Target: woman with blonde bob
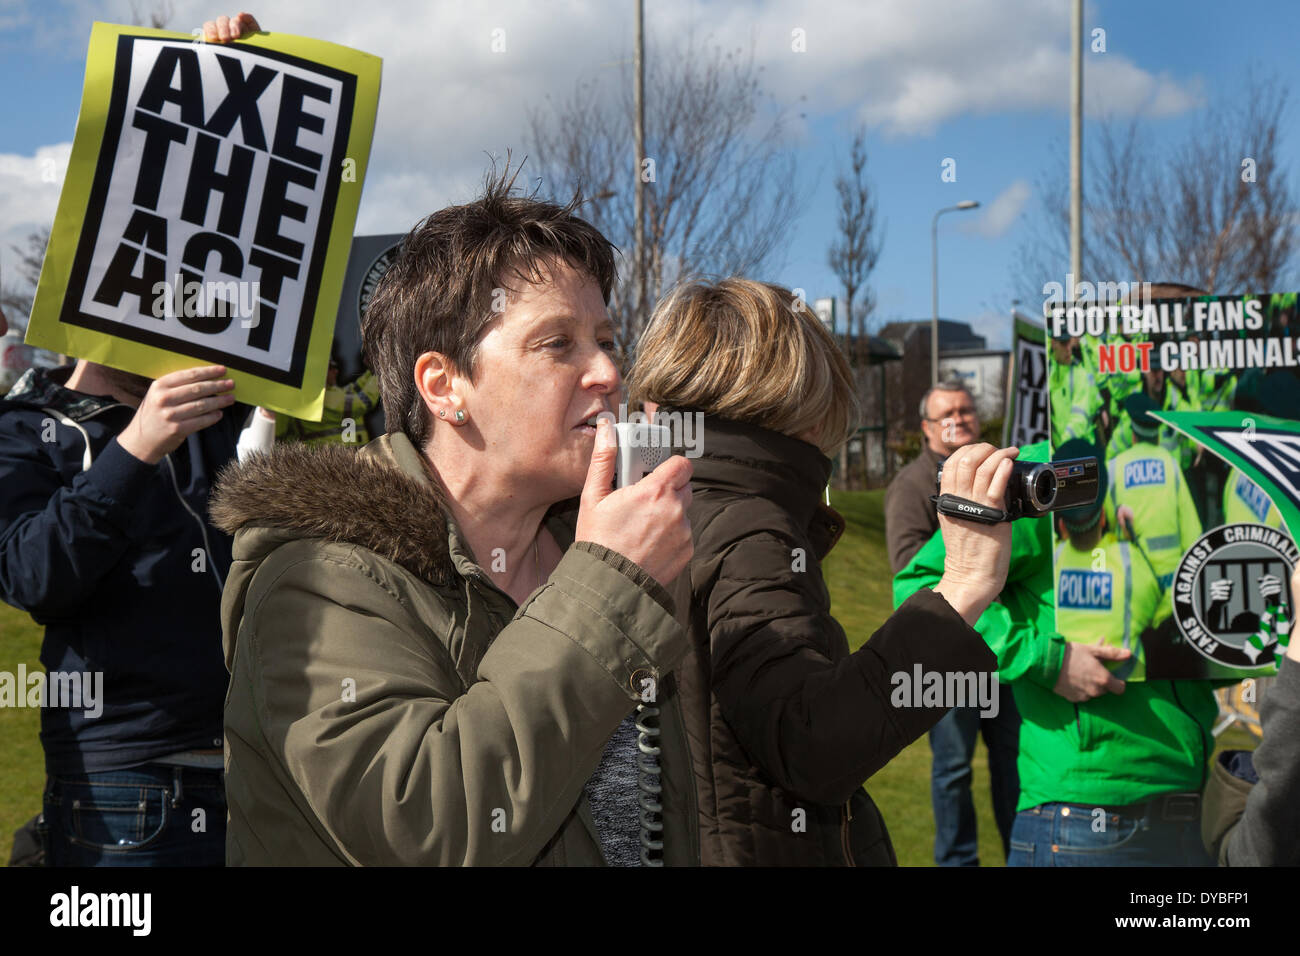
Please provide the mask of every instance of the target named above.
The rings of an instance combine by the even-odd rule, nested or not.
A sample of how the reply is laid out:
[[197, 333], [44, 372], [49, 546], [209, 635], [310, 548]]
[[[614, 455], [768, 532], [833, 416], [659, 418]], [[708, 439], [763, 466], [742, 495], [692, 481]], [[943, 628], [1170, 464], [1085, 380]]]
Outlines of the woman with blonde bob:
[[[694, 557], [671, 589], [679, 618], [692, 642], [691, 658], [673, 674], [696, 782], [701, 862], [706, 865], [891, 865], [897, 862], [883, 820], [861, 784], [945, 715], [946, 707], [913, 707], [913, 695], [895, 695], [895, 674], [993, 672], [996, 660], [971, 625], [1001, 589], [1007, 568], [1011, 528], [940, 519], [948, 556], [944, 577], [935, 588], [914, 594], [857, 652], [850, 653], [844, 630], [832, 616], [819, 565], [844, 530], [841, 516], [821, 503], [833, 456], [856, 428], [860, 411], [849, 368], [834, 341], [799, 297], [783, 287], [738, 278], [684, 284], [661, 302], [642, 337], [629, 381], [630, 396], [651, 414], [703, 412], [703, 436], [694, 466], [689, 517], [695, 542]], [[957, 451], [944, 472], [944, 490], [991, 505], [1002, 501], [1016, 450], [977, 444]]]

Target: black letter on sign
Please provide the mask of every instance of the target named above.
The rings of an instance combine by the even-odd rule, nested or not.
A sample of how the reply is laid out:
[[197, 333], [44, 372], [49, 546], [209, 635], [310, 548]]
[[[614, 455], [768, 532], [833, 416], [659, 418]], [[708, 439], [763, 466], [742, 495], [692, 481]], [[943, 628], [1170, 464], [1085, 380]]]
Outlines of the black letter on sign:
[[141, 250], [124, 242], [119, 245], [106, 270], [103, 278], [93, 298], [95, 302], [118, 308], [123, 294], [130, 294], [138, 297], [138, 312], [141, 316], [162, 318], [161, 314], [154, 317], [154, 302], [158, 297], [154, 290], [158, 284], [166, 284], [166, 264], [164, 258], [144, 253], [140, 275], [132, 273]]
[[249, 254], [249, 266], [261, 268], [259, 279], [259, 323], [250, 330], [248, 342], [249, 346], [269, 351], [277, 309], [271, 304], [279, 302], [284, 279], [298, 279], [300, 262], [281, 258], [256, 247]]
[[1025, 391], [1021, 390], [1022, 402], [1028, 398], [1027, 427], [1036, 435], [1042, 435], [1047, 432], [1049, 419], [1049, 394], [1040, 390]]
[[298, 145], [297, 141], [299, 128], [318, 133], [323, 131], [325, 123], [321, 116], [304, 111], [302, 106], [305, 96], [328, 103], [332, 100], [332, 92], [329, 88], [285, 73], [283, 80], [278, 114], [272, 152], [276, 155], [319, 171], [322, 164], [322, 155]]
[[305, 247], [303, 243], [281, 235], [279, 231], [281, 219], [286, 218], [301, 222], [306, 222], [308, 207], [287, 198], [287, 189], [290, 184], [300, 185], [310, 190], [316, 186], [317, 174], [273, 158], [269, 161], [254, 239], [255, 244], [298, 260], [302, 259]]
[[[209, 255], [214, 252], [218, 253], [221, 273], [240, 279], [243, 271], [243, 257], [238, 245], [226, 237], [210, 232], [192, 234], [186, 245], [182, 258], [183, 265], [199, 270], [199, 274], [186, 268], [181, 271], [185, 284], [202, 281]], [[218, 313], [215, 317], [198, 316], [188, 317], [185, 309], [177, 309], [177, 316], [183, 325], [195, 331], [206, 334], [216, 334], [226, 330], [235, 315], [237, 305], [227, 302], [213, 310]]]
[[240, 121], [244, 145], [264, 151], [267, 147], [264, 131], [256, 101], [276, 76], [276, 72], [262, 65], [255, 65], [246, 80], [243, 74], [239, 61], [232, 57], [217, 55], [217, 60], [225, 79], [229, 91], [206, 125], [207, 131], [221, 137], [230, 133], [236, 121]]
[[[203, 127], [203, 102], [201, 77], [197, 56], [193, 49], [186, 47], [163, 47], [160, 51], [138, 101], [138, 107], [160, 115], [165, 102], [173, 102], [179, 105], [181, 122], [190, 126]], [[180, 88], [171, 85], [172, 78], [179, 66]]]
[[132, 125], [146, 132], [146, 141], [142, 151], [136, 188], [133, 197], [133, 204], [151, 209], [157, 209], [166, 161], [171, 142], [186, 144], [190, 130], [186, 127], [136, 109]]
[[203, 133], [198, 133], [181, 214], [181, 218], [202, 228], [205, 224], [209, 197], [212, 192], [220, 192], [222, 196], [217, 226], [219, 232], [238, 238], [240, 231], [256, 154], [250, 149], [232, 143], [232, 150], [227, 174], [218, 173], [216, 166], [220, 142], [216, 137]]
[[138, 209], [133, 212], [122, 237], [126, 241], [142, 245], [151, 251], [166, 254], [167, 250], [167, 220], [160, 216]]

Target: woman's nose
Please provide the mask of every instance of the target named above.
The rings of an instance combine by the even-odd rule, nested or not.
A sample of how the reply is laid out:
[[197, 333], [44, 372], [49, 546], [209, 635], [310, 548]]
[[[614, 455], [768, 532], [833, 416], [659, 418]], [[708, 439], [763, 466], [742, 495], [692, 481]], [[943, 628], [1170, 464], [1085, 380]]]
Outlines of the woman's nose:
[[603, 349], [597, 349], [597, 355], [586, 373], [587, 387], [598, 386], [603, 386], [606, 392], [614, 392], [621, 387], [622, 377], [617, 364], [609, 353]]

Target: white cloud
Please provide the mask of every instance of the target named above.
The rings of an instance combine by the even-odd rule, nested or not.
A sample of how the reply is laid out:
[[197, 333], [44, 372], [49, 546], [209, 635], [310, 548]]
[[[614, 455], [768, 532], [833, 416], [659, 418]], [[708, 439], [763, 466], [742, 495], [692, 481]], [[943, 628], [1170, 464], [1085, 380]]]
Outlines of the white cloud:
[[1032, 195], [1032, 188], [1026, 180], [1017, 179], [984, 208], [982, 214], [972, 221], [963, 223], [963, 230], [995, 239], [1005, 234], [1015, 223]]
[[39, 228], [49, 226], [53, 221], [71, 150], [71, 142], [39, 147], [33, 155], [0, 154], [0, 224], [0, 263], [4, 264], [2, 274], [6, 285], [13, 280], [8, 266], [14, 259], [10, 245], [23, 246], [27, 235]]
[[[493, 156], [504, 162], [508, 150], [516, 162], [530, 151], [528, 110], [543, 105], [543, 97], [568, 98], [579, 78], [593, 78], [616, 89], [620, 66], [601, 66], [631, 54], [632, 23], [623, 7], [577, 0], [539, 4], [516, 0], [488, 3], [437, 3], [390, 2], [366, 5], [364, 16], [358, 16], [356, 3], [324, 0], [310, 4], [286, 4], [261, 15], [261, 25], [270, 30], [324, 38], [383, 58], [382, 89], [370, 165], [359, 214], [358, 232], [405, 231], [421, 217], [450, 202], [470, 200]], [[178, 4], [177, 21], [201, 23], [206, 8], [192, 1]], [[493, 39], [504, 41], [504, 52], [492, 52]]]
[[[744, 36], [743, 24], [754, 23], [776, 80], [773, 89], [808, 95], [811, 103], [834, 109], [855, 106], [859, 120], [892, 136], [926, 135], [951, 118], [1008, 111], [1069, 108], [1069, 9], [1057, 0], [883, 0], [820, 6], [801, 17], [785, 1], [766, 0], [758, 16], [733, 7], [731, 31]], [[1115, 52], [1085, 55], [1085, 105], [1090, 113], [1130, 114], [1140, 110], [1164, 116], [1186, 110], [1200, 102], [1199, 85], [1182, 83], [1166, 75], [1154, 76]], [[791, 54], [788, 31], [796, 24], [807, 30], [807, 54]]]

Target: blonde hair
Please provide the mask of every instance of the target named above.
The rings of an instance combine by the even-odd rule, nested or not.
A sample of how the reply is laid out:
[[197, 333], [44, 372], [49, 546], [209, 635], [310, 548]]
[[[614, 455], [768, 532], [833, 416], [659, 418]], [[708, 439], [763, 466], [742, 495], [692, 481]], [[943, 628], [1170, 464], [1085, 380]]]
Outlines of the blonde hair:
[[836, 343], [806, 303], [784, 287], [731, 276], [711, 283], [699, 280], [680, 285], [659, 303], [637, 346], [636, 361], [627, 383], [632, 402], [651, 401], [677, 409], [687, 409], [759, 426], [794, 437], [814, 431], [813, 441], [827, 456], [833, 456], [855, 431], [862, 411], [851, 372]]

